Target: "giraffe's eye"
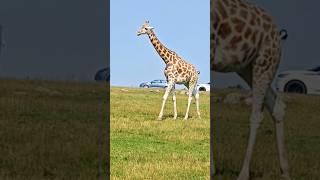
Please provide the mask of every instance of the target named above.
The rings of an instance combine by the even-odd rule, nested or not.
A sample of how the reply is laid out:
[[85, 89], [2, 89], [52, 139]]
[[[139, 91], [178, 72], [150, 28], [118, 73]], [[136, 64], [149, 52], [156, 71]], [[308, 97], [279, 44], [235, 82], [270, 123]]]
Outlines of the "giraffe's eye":
[[144, 29], [147, 30], [147, 28]]

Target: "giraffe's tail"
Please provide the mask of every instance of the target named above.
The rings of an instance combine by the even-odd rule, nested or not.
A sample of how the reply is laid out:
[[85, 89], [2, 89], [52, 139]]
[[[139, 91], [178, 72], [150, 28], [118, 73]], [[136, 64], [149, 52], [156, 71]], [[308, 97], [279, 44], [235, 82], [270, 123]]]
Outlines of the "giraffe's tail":
[[288, 36], [288, 34], [287, 30], [283, 29], [281, 31], [280, 29], [279, 35], [282, 40], [286, 40]]

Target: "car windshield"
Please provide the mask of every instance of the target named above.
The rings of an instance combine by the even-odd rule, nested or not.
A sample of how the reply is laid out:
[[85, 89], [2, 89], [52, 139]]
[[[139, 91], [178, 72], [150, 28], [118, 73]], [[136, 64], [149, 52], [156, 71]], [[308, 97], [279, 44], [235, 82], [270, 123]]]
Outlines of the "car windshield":
[[317, 66], [317, 67], [310, 69], [310, 71], [319, 72], [320, 72], [320, 66]]

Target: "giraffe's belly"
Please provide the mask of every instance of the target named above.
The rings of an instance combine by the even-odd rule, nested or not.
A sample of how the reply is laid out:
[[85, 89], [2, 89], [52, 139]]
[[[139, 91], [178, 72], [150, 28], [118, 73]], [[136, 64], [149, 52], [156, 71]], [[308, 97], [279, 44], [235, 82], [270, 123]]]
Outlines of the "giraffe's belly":
[[179, 75], [174, 75], [174, 73], [168, 73], [165, 69], [165, 72], [164, 73], [168, 82], [172, 80], [177, 84], [185, 84], [183, 83], [188, 82], [189, 78], [190, 79], [188, 74], [187, 74], [183, 76], [178, 74]]
[[192, 65], [191, 69], [186, 67], [185, 68], [181, 68], [172, 66], [167, 66], [164, 72], [165, 75], [167, 79], [167, 81], [171, 81], [172, 80], [177, 84], [183, 84], [195, 82], [198, 80], [197, 71]]
[[187, 80], [191, 79], [187, 76], [183, 77], [182, 76], [178, 76], [178, 78], [177, 76], [175, 80], [177, 84], [183, 84], [187, 82], [189, 81]]

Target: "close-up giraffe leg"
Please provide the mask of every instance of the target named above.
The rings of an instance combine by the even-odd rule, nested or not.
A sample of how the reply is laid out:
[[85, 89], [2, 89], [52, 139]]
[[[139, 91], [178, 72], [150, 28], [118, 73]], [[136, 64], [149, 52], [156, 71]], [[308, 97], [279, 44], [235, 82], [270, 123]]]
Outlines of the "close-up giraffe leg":
[[289, 166], [287, 158], [287, 154], [285, 149], [284, 140], [284, 123], [281, 119], [281, 121], [274, 121], [276, 129], [276, 133], [277, 145], [278, 152], [280, 164], [280, 168], [281, 174], [284, 179], [288, 180], [292, 179], [290, 177], [289, 170]]
[[[252, 111], [250, 117], [250, 127], [249, 138], [246, 152], [241, 171], [239, 175], [238, 180], [245, 180], [249, 179], [250, 174], [250, 163], [256, 139], [257, 132], [263, 119], [263, 114], [264, 102], [267, 90], [271, 83], [272, 79], [273, 78], [268, 75], [268, 70], [269, 68], [271, 72], [270, 66], [267, 68], [263, 67], [255, 62], [263, 61], [264, 56], [259, 56], [253, 64], [252, 73], [252, 81], [250, 81], [250, 78], [245, 78], [247, 82], [251, 82], [252, 83], [251, 88], [252, 86]], [[258, 71], [263, 68], [266, 70], [262, 71]]]
[[257, 93], [254, 94], [253, 99], [254, 102], [252, 106], [252, 110], [250, 118], [250, 127], [249, 138], [246, 153], [238, 180], [248, 180], [249, 178], [250, 167], [250, 163], [254, 147], [255, 144], [257, 131], [263, 119], [263, 111], [262, 113], [263, 105], [264, 94], [263, 92], [259, 92], [259, 90], [256, 90]]
[[268, 88], [266, 99], [266, 106], [269, 111], [271, 114], [273, 121], [275, 125], [276, 133], [277, 147], [280, 165], [280, 171], [283, 178], [284, 179], [288, 180], [290, 179], [289, 170], [289, 164], [287, 159], [287, 155], [284, 140], [284, 118], [286, 106], [280, 96], [275, 90], [270, 87]]

